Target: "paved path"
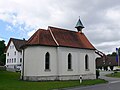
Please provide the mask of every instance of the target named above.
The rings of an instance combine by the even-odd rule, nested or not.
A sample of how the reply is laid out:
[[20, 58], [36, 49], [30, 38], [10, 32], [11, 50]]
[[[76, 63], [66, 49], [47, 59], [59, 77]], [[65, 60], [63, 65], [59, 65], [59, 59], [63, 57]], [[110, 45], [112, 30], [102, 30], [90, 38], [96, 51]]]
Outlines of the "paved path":
[[104, 76], [107, 74], [113, 73], [113, 71], [104, 71], [100, 72], [100, 78], [103, 79], [107, 80], [109, 83], [115, 82], [119, 82], [120, 80], [120, 78], [116, 78], [108, 77]]
[[93, 86], [79, 87], [67, 89], [61, 89], [64, 90], [120, 90], [120, 78], [113, 78], [104, 76], [105, 74], [114, 73], [110, 71], [105, 71], [107, 72], [104, 71], [100, 72], [100, 78], [103, 79], [107, 80], [109, 82], [105, 84], [91, 85]]

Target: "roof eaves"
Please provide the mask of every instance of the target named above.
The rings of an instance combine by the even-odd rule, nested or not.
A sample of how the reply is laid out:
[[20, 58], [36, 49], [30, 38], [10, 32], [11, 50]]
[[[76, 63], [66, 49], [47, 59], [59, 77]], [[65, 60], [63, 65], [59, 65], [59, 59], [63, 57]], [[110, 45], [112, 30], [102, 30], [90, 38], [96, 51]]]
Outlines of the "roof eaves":
[[55, 47], [59, 47], [55, 45], [51, 45], [39, 44], [27, 44], [21, 47], [22, 48], [29, 46], [48, 46]]
[[63, 47], [74, 48], [83, 49], [92, 50], [96, 50], [96, 48], [83, 48], [79, 47], [67, 46], [59, 45], [59, 47]]

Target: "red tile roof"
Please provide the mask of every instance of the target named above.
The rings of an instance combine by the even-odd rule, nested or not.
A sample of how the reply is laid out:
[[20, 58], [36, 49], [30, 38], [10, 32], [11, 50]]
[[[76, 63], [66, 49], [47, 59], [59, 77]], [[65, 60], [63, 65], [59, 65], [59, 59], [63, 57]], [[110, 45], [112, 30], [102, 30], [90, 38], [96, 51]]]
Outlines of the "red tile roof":
[[75, 48], [88, 49], [95, 49], [94, 47], [89, 41], [83, 33], [72, 31], [64, 29], [52, 27], [51, 28], [49, 25], [48, 30], [40, 29], [34, 33], [30, 39], [28, 40], [26, 44], [27, 46], [32, 45], [43, 45], [54, 46], [69, 47]]
[[36, 31], [27, 42], [27, 45], [45, 45], [52, 46], [56, 46], [56, 44], [51, 35], [49, 30], [40, 29]]
[[65, 46], [69, 47], [82, 48], [91, 49], [95, 49], [93, 45], [91, 44], [83, 33], [72, 31], [59, 28], [51, 27], [49, 27], [53, 34], [55, 38], [59, 45], [60, 46]]

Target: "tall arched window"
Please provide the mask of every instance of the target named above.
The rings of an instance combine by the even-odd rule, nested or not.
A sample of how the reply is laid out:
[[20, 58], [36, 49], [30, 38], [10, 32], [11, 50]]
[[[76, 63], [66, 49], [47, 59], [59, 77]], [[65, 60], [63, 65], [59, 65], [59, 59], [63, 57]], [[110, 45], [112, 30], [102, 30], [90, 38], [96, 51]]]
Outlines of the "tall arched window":
[[72, 56], [69, 52], [68, 57], [68, 69], [72, 69]]
[[89, 59], [87, 54], [85, 57], [85, 68], [86, 70], [89, 69], [89, 60], [88, 62]]
[[45, 55], [45, 69], [50, 69], [50, 54], [47, 52]]

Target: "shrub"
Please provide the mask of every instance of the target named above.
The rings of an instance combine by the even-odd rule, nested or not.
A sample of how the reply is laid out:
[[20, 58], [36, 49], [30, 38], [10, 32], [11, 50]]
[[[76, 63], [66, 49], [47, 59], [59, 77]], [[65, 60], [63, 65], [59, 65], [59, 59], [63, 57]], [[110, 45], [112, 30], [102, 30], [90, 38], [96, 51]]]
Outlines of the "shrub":
[[6, 69], [6, 67], [4, 66], [0, 66], [0, 71], [5, 71]]
[[96, 70], [96, 78], [97, 80], [100, 75], [100, 71], [98, 70]]

